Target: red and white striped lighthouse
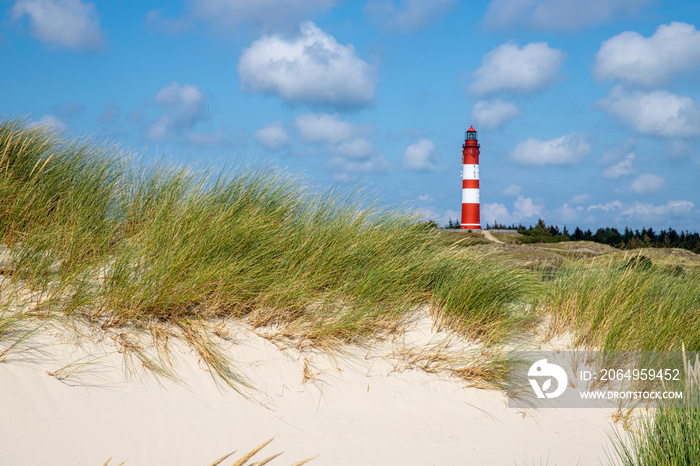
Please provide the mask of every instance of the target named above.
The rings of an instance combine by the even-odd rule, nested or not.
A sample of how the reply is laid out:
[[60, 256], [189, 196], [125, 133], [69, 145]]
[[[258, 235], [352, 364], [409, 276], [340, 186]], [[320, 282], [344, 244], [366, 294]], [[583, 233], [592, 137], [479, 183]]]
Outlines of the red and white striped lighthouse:
[[465, 134], [465, 142], [463, 146], [462, 159], [462, 176], [463, 180], [462, 187], [462, 213], [460, 229], [467, 229], [480, 230], [480, 207], [479, 184], [479, 162], [480, 146], [478, 142], [477, 133], [471, 125]]

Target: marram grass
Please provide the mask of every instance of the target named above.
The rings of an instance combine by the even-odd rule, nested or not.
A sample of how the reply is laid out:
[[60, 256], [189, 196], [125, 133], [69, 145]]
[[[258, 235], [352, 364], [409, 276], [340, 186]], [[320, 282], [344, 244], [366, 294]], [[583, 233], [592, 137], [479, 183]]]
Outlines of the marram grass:
[[683, 361], [686, 369], [684, 399], [663, 400], [654, 411], [653, 416], [643, 416], [634, 423], [627, 436], [616, 434], [611, 435], [614, 450], [609, 453], [611, 464], [625, 466], [700, 466], [700, 394], [700, 360], [696, 357], [695, 361]]
[[693, 271], [679, 273], [659, 267], [642, 267], [617, 263], [593, 263], [581, 261], [568, 264], [561, 268], [550, 282], [551, 289], [541, 304], [544, 311], [551, 315], [553, 328], [558, 331], [571, 331], [575, 337], [575, 344], [606, 351], [663, 351], [680, 350], [682, 345], [690, 351], [700, 351], [700, 274]]
[[[138, 167], [113, 147], [67, 138], [47, 129], [11, 119], [0, 122], [0, 242], [10, 248], [8, 278], [14, 288], [35, 292], [37, 310], [92, 316], [112, 325], [147, 325], [150, 320], [170, 322], [187, 332], [191, 322], [213, 317], [247, 317], [254, 325], [277, 324], [289, 329], [290, 335], [322, 344], [334, 341], [347, 342], [397, 327], [405, 317], [426, 304], [447, 324], [486, 341], [502, 341], [526, 317], [519, 311], [532, 292], [531, 276], [493, 262], [489, 257], [447, 248], [435, 232], [419, 225], [418, 218], [405, 210], [388, 208], [358, 192], [319, 191], [275, 170], [244, 167], [215, 174], [165, 166]], [[237, 379], [223, 366], [216, 369], [218, 358], [209, 350], [216, 371], [228, 379]]]

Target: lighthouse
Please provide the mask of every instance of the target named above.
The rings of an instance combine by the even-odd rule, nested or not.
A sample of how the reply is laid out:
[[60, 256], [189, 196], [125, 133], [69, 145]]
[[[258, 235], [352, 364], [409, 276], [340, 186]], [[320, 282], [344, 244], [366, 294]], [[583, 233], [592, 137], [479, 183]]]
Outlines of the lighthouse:
[[462, 212], [460, 229], [465, 229], [480, 230], [480, 207], [479, 184], [479, 160], [480, 148], [476, 131], [471, 125], [465, 134], [465, 141], [463, 145], [462, 160], [462, 176], [463, 180], [462, 187]]

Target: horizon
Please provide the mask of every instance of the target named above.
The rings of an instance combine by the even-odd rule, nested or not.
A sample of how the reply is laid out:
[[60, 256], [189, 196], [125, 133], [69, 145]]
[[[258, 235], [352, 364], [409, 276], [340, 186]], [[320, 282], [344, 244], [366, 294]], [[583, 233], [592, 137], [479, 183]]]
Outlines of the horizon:
[[153, 0], [123, 5], [105, 1], [59, 0], [15, 0], [4, 2], [0, 27], [0, 56], [3, 60], [1, 110], [3, 117], [25, 117], [32, 122], [118, 144], [127, 153], [140, 153], [154, 163], [166, 155], [175, 162], [211, 167], [242, 163], [269, 165], [310, 179], [320, 187], [363, 188], [380, 193], [387, 203], [411, 206], [440, 225], [461, 215], [461, 155], [464, 131], [472, 124], [480, 136], [481, 224], [534, 225], [541, 217], [548, 225], [595, 230], [599, 228], [699, 231], [698, 190], [700, 163], [700, 6], [693, 1], [664, 2], [649, 0], [575, 2], [571, 0], [495, 0], [474, 6], [452, 0], [429, 2], [369, 0], [359, 3], [318, 0], [297, 4], [288, 0], [270, 0], [267, 8], [239, 0], [160, 2]]

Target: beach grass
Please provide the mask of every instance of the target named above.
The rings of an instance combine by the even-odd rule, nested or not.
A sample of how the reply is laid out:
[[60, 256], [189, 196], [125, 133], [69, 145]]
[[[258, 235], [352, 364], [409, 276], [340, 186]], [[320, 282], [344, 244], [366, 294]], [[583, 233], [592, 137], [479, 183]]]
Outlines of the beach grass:
[[625, 437], [617, 433], [611, 436], [613, 447], [611, 464], [626, 466], [696, 466], [700, 464], [700, 438], [697, 434], [700, 430], [700, 361], [696, 355], [695, 361], [686, 361], [684, 356], [685, 376], [685, 384], [683, 388], [683, 398], [679, 399], [662, 400], [654, 411], [653, 416], [645, 415], [638, 419]]
[[681, 271], [655, 266], [649, 261], [640, 260], [636, 255], [626, 260], [606, 263], [602, 261], [582, 261], [567, 263], [558, 271], [550, 282], [549, 292], [541, 295], [545, 297], [540, 305], [543, 311], [551, 316], [551, 330], [556, 333], [571, 332], [574, 336], [574, 345], [605, 351], [665, 351], [680, 350], [683, 344], [688, 351], [700, 351], [700, 274], [695, 271]]
[[416, 215], [404, 208], [387, 206], [360, 191], [320, 190], [274, 169], [241, 166], [215, 173], [159, 164], [145, 166], [127, 157], [117, 148], [87, 140], [71, 139], [44, 127], [31, 126], [16, 118], [0, 121], [0, 242], [10, 250], [5, 273], [7, 290], [31, 293], [34, 312], [86, 316], [103, 326], [146, 328], [154, 322], [173, 324], [193, 344], [215, 372], [235, 384], [242, 381], [194, 328], [203, 319], [240, 317], [255, 326], [278, 325], [278, 334], [322, 345], [351, 342], [397, 329], [416, 310], [428, 306], [439, 321], [473, 338], [489, 342], [502, 342], [529, 316], [527, 302], [537, 286], [533, 275], [501, 265], [488, 256], [446, 245], [437, 232], [423, 226]]

